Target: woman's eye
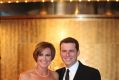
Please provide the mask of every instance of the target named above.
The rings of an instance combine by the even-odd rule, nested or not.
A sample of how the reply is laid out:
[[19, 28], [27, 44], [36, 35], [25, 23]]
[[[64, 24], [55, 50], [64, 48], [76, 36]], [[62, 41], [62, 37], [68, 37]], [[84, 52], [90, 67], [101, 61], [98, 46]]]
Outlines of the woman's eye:
[[46, 56], [52, 56], [50, 54], [46, 54]]
[[43, 54], [38, 54], [38, 56], [43, 56]]

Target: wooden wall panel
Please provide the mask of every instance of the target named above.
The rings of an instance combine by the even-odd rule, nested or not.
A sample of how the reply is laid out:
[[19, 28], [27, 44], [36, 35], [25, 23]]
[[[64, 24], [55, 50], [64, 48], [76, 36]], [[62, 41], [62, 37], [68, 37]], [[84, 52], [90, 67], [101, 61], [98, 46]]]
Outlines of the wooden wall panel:
[[50, 68], [54, 70], [58, 68], [63, 66], [63, 64], [60, 57], [59, 50], [59, 43], [62, 38], [69, 36], [71, 36], [77, 39], [80, 43], [80, 56], [77, 58], [80, 60], [85, 64], [96, 68], [100, 70], [102, 78], [102, 80], [118, 80], [119, 78], [119, 63], [118, 65], [119, 59], [119, 53], [118, 55], [119, 49], [119, 30], [118, 19], [100, 19], [95, 19], [87, 18], [82, 19], [68, 18], [55, 18], [51, 19], [15, 19], [1, 20], [0, 27], [0, 45], [1, 65], [1, 80], [13, 80], [11, 79], [17, 80], [20, 72], [22, 72], [35, 66], [35, 63], [32, 57], [32, 55], [35, 45], [39, 42], [44, 41], [48, 41], [52, 42], [55, 46], [57, 51], [56, 56], [53, 62], [50, 67]]

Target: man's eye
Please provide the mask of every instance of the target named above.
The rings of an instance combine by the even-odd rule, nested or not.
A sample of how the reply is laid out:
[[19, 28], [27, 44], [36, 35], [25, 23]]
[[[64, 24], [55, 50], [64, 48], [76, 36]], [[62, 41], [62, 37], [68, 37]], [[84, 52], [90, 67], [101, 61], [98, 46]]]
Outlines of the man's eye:
[[74, 52], [74, 50], [70, 50], [70, 52]]
[[67, 52], [64, 50], [62, 50], [62, 52]]

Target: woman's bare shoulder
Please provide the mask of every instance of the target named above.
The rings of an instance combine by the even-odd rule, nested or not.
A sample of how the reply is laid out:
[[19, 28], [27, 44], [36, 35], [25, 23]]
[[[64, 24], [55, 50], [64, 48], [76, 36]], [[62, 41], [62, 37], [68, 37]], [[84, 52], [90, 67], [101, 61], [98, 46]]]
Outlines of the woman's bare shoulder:
[[20, 73], [19, 80], [28, 80], [28, 79], [33, 72], [33, 70], [30, 70]]
[[55, 80], [59, 80], [59, 76], [57, 72], [53, 71], [51, 71], [52, 74], [55, 79]]

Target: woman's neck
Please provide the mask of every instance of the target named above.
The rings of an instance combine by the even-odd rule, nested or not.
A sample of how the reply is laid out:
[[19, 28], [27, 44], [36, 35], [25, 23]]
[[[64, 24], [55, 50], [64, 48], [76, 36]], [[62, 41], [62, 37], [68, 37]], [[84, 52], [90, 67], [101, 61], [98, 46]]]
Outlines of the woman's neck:
[[36, 72], [37, 72], [39, 76], [43, 77], [47, 77], [49, 75], [49, 71], [48, 68], [42, 68], [37, 66], [36, 68]]

